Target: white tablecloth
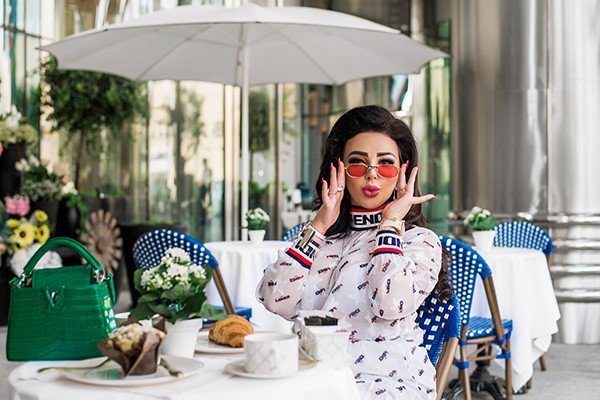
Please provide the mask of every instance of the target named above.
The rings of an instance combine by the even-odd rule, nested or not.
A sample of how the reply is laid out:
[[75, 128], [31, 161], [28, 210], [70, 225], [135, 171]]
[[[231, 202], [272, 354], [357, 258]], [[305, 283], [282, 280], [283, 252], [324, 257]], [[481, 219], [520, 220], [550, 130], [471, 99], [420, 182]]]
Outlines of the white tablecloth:
[[[557, 321], [561, 318], [545, 256], [541, 251], [518, 248], [496, 248], [486, 251], [479, 251], [491, 268], [501, 317], [513, 320], [513, 330], [511, 338], [512, 368], [513, 387], [517, 389], [523, 386], [533, 374], [533, 363], [549, 348], [552, 334], [558, 331]], [[490, 316], [488, 303], [481, 280], [478, 280], [471, 309], [471, 316]], [[496, 360], [503, 368], [505, 360]]]
[[[278, 255], [278, 251], [287, 249], [291, 244], [290, 242], [276, 241], [264, 241], [258, 245], [254, 245], [250, 242], [233, 241], [229, 242], [210, 242], [205, 244], [218, 261], [222, 276], [234, 306], [252, 307], [253, 314], [252, 321], [259, 329], [286, 333], [290, 332], [292, 323], [266, 310], [262, 304], [255, 297], [256, 288], [263, 275], [263, 271], [272, 263], [276, 261]], [[211, 283], [207, 289], [207, 297], [210, 304], [221, 305], [221, 300], [215, 285]]]
[[136, 400], [142, 399], [205, 400], [229, 400], [233, 399], [256, 400], [318, 400], [343, 399], [358, 400], [359, 396], [350, 367], [334, 368], [320, 364], [287, 378], [277, 379], [254, 379], [237, 377], [224, 372], [225, 365], [240, 357], [214, 356], [199, 356], [205, 365], [199, 373], [172, 383], [140, 387], [122, 387], [116, 388], [95, 386], [69, 381], [56, 372], [36, 374], [37, 369], [48, 366], [65, 364], [44, 362], [27, 363], [15, 369], [9, 376], [6, 398], [10, 400]]

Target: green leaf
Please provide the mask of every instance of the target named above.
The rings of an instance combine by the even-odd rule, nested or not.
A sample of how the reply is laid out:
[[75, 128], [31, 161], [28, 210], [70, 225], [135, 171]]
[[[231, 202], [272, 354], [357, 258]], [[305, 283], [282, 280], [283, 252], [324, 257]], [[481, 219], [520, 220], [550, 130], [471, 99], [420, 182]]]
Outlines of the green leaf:
[[145, 289], [142, 288], [141, 281], [141, 277], [144, 271], [143, 269], [139, 268], [140, 269], [136, 269], [134, 273], [134, 286], [137, 291], [138, 289], [138, 292], [143, 293], [145, 292]]
[[200, 312], [200, 316], [203, 318], [215, 320], [220, 320], [226, 318], [227, 314], [223, 308], [220, 308], [210, 304], [205, 301], [201, 308]]
[[160, 295], [154, 292], [149, 292], [143, 295], [138, 299], [138, 303], [141, 302], [146, 303], [154, 302], [160, 299]]
[[173, 311], [166, 305], [162, 303], [148, 303], [149, 307], [153, 310], [155, 314], [158, 314], [163, 316], [168, 319], [169, 318], [174, 314], [174, 311]]
[[138, 302], [137, 306], [130, 312], [130, 316], [135, 316], [139, 322], [139, 320], [141, 320], [150, 319], [155, 313], [152, 309], [148, 304], [149, 303], [142, 302]]

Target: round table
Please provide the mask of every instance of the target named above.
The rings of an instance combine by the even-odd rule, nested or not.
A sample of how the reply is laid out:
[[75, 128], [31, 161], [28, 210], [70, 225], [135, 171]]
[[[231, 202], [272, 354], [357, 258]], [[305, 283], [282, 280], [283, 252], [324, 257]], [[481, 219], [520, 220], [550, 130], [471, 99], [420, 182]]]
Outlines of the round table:
[[[204, 244], [217, 259], [224, 282], [234, 306], [252, 307], [252, 321], [259, 329], [264, 330], [289, 333], [292, 323], [268, 311], [264, 307], [256, 298], [256, 288], [263, 275], [263, 271], [271, 264], [277, 260], [278, 252], [286, 250], [292, 243], [281, 241], [264, 241], [257, 245], [247, 241], [228, 241], [226, 242], [210, 242]], [[210, 304], [221, 305], [221, 300], [215, 285], [211, 283], [207, 289], [207, 297]]]
[[[491, 268], [501, 317], [513, 320], [513, 329], [511, 338], [512, 370], [513, 388], [518, 389], [524, 385], [533, 374], [533, 363], [550, 347], [551, 335], [558, 331], [557, 321], [561, 318], [554, 292], [546, 258], [542, 252], [530, 249], [494, 247], [490, 250], [478, 251]], [[479, 316], [490, 317], [489, 307], [481, 280], [477, 280], [470, 316]], [[497, 360], [498, 364], [504, 368], [504, 360]]]
[[240, 356], [212, 355], [214, 356], [195, 354], [205, 365], [197, 374], [174, 382], [148, 386], [128, 387], [117, 387], [97, 386], [69, 381], [58, 372], [36, 373], [38, 369], [49, 366], [63, 365], [67, 362], [34, 362], [26, 363], [14, 369], [9, 376], [4, 398], [10, 400], [129, 400], [171, 399], [176, 400], [222, 400], [237, 399], [260, 400], [277, 400], [284, 397], [288, 400], [317, 400], [342, 399], [359, 400], [359, 395], [350, 367], [333, 367], [319, 363], [314, 367], [289, 377], [278, 379], [252, 379], [233, 376], [223, 370], [229, 362], [240, 360]]

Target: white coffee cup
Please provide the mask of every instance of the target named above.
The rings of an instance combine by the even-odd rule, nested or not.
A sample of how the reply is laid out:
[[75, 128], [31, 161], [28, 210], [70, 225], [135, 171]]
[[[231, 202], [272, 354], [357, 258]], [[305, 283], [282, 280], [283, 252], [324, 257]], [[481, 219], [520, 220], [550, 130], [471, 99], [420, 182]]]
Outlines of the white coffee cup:
[[255, 333], [245, 337], [244, 345], [245, 353], [245, 368], [246, 372], [259, 375], [283, 375], [292, 373], [298, 371], [298, 339], [297, 335], [291, 334], [269, 333]]

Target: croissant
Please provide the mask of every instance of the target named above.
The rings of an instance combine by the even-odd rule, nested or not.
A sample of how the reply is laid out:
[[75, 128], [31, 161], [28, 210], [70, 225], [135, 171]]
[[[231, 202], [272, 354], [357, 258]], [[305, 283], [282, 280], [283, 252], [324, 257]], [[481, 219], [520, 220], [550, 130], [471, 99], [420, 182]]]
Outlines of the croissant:
[[210, 328], [209, 335], [209, 339], [218, 344], [226, 345], [231, 347], [238, 348], [243, 347], [245, 336], [254, 332], [253, 328], [249, 321], [243, 317], [236, 315], [231, 315], [226, 318], [217, 322]]

